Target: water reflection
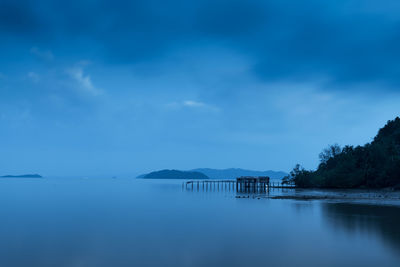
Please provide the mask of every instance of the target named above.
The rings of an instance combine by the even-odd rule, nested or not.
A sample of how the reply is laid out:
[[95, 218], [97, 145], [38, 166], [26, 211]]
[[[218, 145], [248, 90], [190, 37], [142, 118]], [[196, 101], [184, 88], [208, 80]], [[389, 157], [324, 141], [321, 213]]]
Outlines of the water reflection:
[[[44, 179], [39, 181], [8, 180], [0, 181], [0, 243], [0, 266], [171, 266], [194, 267], [229, 266], [296, 266], [398, 266], [398, 251], [386, 249], [385, 243], [399, 244], [395, 226], [399, 223], [398, 209], [386, 207], [363, 206], [326, 204], [316, 201], [277, 200], [265, 198], [255, 199], [260, 193], [245, 192], [246, 199], [234, 199], [241, 193], [227, 183], [214, 184], [210, 186], [193, 184], [186, 190], [182, 188], [182, 181], [161, 180], [157, 181], [121, 179]], [[348, 233], [359, 232], [361, 227], [363, 233], [336, 235], [337, 229], [348, 229]], [[283, 189], [271, 189], [267, 194], [283, 194]], [[389, 242], [383, 241], [380, 236], [394, 239]], [[369, 233], [376, 233], [369, 238]]]
[[356, 234], [361, 232], [361, 234], [377, 235], [388, 245], [400, 252], [400, 233], [399, 229], [400, 223], [400, 208], [393, 206], [382, 206], [358, 204], [342, 203], [322, 203], [322, 212], [324, 220], [327, 224], [335, 229], [341, 229], [345, 231], [349, 234]]

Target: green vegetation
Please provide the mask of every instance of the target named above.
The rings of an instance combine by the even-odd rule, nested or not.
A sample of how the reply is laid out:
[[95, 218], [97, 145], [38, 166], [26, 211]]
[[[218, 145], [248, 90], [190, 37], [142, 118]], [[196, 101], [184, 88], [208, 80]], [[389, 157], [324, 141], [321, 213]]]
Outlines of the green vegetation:
[[356, 147], [348, 146], [341, 148], [337, 145], [333, 145], [323, 150], [320, 154], [320, 163], [316, 171], [312, 171], [306, 170], [298, 165], [291, 171], [289, 175], [283, 178], [283, 183], [294, 183], [298, 187], [337, 188], [378, 188], [391, 187], [400, 188], [400, 117], [388, 122], [385, 126], [379, 130], [377, 135], [372, 142], [365, 145]]

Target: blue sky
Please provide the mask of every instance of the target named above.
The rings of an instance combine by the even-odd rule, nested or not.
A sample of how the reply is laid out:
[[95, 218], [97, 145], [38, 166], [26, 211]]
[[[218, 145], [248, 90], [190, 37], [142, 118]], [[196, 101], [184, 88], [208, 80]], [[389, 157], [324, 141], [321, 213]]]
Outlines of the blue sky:
[[400, 113], [400, 2], [392, 0], [373, 1], [369, 0], [306, 1], [208, 0], [87, 1], [1, 0], [0, 8], [0, 173], [15, 173], [36, 172], [49, 175], [127, 175], [167, 168], [186, 169], [201, 167], [223, 168], [236, 167], [262, 170], [269, 169], [288, 171], [298, 162], [308, 168], [316, 168], [319, 152], [328, 144], [363, 144], [370, 141], [380, 127]]

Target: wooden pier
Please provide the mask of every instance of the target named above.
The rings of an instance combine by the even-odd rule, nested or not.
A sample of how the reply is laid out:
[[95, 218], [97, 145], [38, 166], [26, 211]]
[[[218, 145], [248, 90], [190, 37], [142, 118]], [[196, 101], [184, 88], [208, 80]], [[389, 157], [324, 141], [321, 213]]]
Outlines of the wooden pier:
[[185, 189], [187, 189], [192, 190], [197, 189], [198, 192], [200, 189], [204, 191], [219, 191], [221, 190], [232, 191], [235, 189], [236, 181], [232, 180], [197, 180], [195, 181], [188, 181], [184, 183]]
[[183, 183], [183, 187], [187, 190], [208, 191], [235, 191], [239, 193], [249, 193], [266, 192], [271, 189], [293, 189], [296, 187], [293, 185], [284, 185], [278, 182], [271, 182], [269, 177], [240, 177], [235, 180], [193, 180]]

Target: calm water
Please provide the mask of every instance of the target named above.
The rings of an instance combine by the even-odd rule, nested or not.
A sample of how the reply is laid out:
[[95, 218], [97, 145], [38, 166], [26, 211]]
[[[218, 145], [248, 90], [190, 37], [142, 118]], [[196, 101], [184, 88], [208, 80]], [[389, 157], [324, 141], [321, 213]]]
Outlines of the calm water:
[[400, 208], [389, 206], [379, 206], [338, 203], [329, 203], [321, 201], [303, 201], [242, 198], [235, 198], [235, 192], [198, 192], [182, 191], [181, 181], [117, 179], [50, 179], [0, 179], [0, 266], [340, 266], [400, 266]]

